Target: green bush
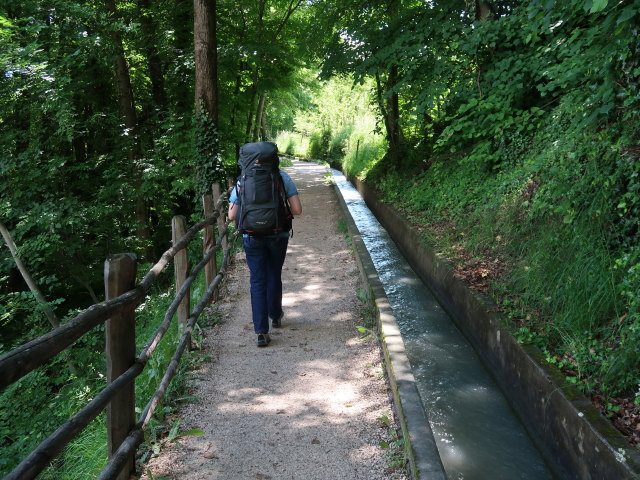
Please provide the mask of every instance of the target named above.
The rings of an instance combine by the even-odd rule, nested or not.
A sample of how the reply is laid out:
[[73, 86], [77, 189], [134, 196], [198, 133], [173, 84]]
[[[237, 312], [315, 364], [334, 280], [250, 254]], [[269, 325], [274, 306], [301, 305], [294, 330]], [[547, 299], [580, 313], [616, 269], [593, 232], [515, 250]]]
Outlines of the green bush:
[[321, 160], [325, 161], [328, 160], [330, 150], [332, 134], [330, 129], [324, 129], [314, 132], [310, 137], [307, 155], [310, 159], [317, 160]]
[[309, 149], [309, 139], [298, 133], [286, 131], [280, 131], [276, 137], [275, 142], [278, 145], [279, 151], [283, 152], [287, 154], [301, 157], [305, 157]]

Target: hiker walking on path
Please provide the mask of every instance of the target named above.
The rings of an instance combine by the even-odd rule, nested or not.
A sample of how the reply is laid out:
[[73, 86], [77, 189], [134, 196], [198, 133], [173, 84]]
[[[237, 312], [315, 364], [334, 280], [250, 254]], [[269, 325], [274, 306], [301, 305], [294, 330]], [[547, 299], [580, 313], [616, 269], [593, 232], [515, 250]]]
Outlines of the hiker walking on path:
[[[188, 379], [190, 401], [178, 404], [172, 418], [179, 418], [179, 431], [198, 431], [202, 434], [183, 436], [164, 443], [160, 453], [152, 455], [141, 479], [195, 480], [407, 480], [411, 477], [404, 468], [392, 469], [389, 464], [392, 448], [383, 448], [383, 442], [391, 443], [389, 429], [398, 430], [384, 369], [384, 358], [374, 335], [362, 335], [357, 328], [365, 322], [358, 294], [363, 285], [356, 258], [341, 226], [345, 217], [333, 186], [326, 182], [326, 168], [322, 165], [294, 160], [292, 167], [287, 169], [305, 203], [304, 214], [296, 222], [295, 234], [289, 239], [285, 265], [282, 270], [283, 306], [286, 311], [287, 328], [273, 329], [270, 347], [257, 349], [251, 320], [250, 273], [244, 251], [238, 252], [225, 278], [226, 295], [209, 310], [214, 324], [203, 328], [200, 354]], [[402, 457], [402, 447], [396, 451]]]
[[228, 217], [232, 220], [236, 220], [237, 229], [243, 236], [243, 244], [250, 273], [250, 287], [253, 325], [259, 347], [267, 346], [270, 342], [269, 323], [270, 318], [274, 328], [280, 328], [284, 315], [282, 308], [282, 285], [281, 274], [286, 255], [293, 216], [302, 214], [302, 208], [297, 189], [293, 181], [286, 172], [279, 170], [279, 160], [277, 146], [270, 142], [255, 142], [244, 144], [240, 150], [238, 164], [242, 171], [235, 189], [231, 192]]

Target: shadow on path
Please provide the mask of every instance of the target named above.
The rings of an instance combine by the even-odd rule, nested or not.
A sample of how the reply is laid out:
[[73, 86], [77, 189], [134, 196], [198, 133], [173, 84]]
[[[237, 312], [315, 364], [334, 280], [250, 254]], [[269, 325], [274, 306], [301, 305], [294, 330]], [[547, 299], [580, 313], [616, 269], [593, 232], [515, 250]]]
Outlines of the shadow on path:
[[294, 230], [283, 272], [285, 318], [281, 329], [272, 330], [272, 342], [267, 348], [257, 348], [251, 322], [248, 275], [243, 252], [237, 255], [234, 266], [227, 280], [225, 298], [213, 309], [222, 324], [205, 332], [201, 353], [209, 358], [193, 376], [192, 389], [199, 402], [183, 406], [178, 415], [181, 419], [181, 430], [200, 429], [205, 435], [181, 438], [152, 459], [147, 467], [156, 479], [319, 479], [407, 479], [406, 471], [387, 471], [388, 458], [378, 442], [388, 439], [387, 427], [378, 419], [386, 416], [393, 422], [392, 405], [382, 368], [380, 348], [375, 340], [363, 338], [355, 327], [361, 323], [359, 302], [356, 297], [359, 279], [358, 268], [347, 241], [337, 227], [342, 213], [332, 186], [325, 182], [325, 167], [296, 161], [293, 167], [287, 168], [299, 189], [304, 213], [294, 221]]

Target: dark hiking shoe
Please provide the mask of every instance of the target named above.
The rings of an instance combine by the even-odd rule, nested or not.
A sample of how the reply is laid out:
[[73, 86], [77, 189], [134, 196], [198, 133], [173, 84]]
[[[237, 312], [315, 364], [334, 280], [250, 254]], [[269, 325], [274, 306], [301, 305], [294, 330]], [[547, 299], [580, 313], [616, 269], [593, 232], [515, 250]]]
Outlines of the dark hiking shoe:
[[282, 321], [284, 317], [284, 313], [282, 313], [277, 319], [273, 319], [272, 322], [272, 327], [275, 328], [280, 328], [282, 325]]
[[257, 339], [257, 346], [259, 347], [263, 347], [268, 345], [270, 341], [270, 337], [268, 333], [264, 333], [266, 334], [258, 334]]

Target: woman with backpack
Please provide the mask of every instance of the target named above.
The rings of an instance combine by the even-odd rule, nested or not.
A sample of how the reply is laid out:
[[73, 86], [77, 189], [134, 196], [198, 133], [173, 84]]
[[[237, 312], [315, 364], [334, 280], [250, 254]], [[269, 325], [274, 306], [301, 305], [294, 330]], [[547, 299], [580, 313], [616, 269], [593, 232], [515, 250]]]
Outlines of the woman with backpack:
[[237, 230], [243, 235], [243, 244], [250, 273], [250, 286], [252, 313], [254, 331], [257, 335], [257, 346], [262, 347], [269, 345], [269, 318], [274, 328], [280, 328], [284, 315], [282, 308], [282, 285], [281, 274], [286, 254], [293, 217], [302, 214], [302, 207], [296, 186], [287, 173], [279, 169], [279, 160], [277, 146], [270, 142], [253, 142], [241, 146], [238, 164], [241, 169], [241, 174], [230, 196], [228, 217], [236, 221]]

